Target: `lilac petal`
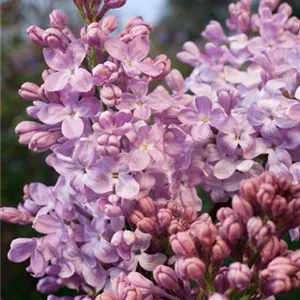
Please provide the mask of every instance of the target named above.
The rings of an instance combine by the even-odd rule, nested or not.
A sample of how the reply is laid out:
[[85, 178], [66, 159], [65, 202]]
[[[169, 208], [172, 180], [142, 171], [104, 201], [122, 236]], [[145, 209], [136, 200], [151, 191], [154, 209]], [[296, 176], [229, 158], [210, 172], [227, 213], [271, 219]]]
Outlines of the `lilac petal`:
[[140, 99], [144, 98], [144, 97], [148, 92], [148, 83], [144, 81], [132, 81], [131, 83], [130, 81], [129, 87], [132, 92], [136, 97]]
[[196, 211], [200, 211], [202, 208], [202, 200], [198, 197], [196, 189], [193, 187], [184, 187], [181, 193], [181, 201], [183, 206], [188, 207], [193, 207]]
[[212, 109], [211, 115], [211, 119], [210, 123], [213, 127], [218, 128], [222, 126], [226, 121], [226, 117], [227, 119], [225, 112], [221, 109], [217, 108], [213, 110]]
[[151, 109], [156, 110], [161, 112], [161, 111], [165, 110], [171, 106], [172, 104], [171, 99], [169, 99], [169, 97], [168, 93], [163, 93], [166, 91], [163, 89], [158, 89], [158, 87], [155, 91], [146, 96], [146, 103]]
[[[287, 109], [287, 113], [288, 117], [292, 120], [296, 120], [299, 121], [300, 119], [300, 103], [297, 103], [292, 105]], [[300, 92], [300, 89], [299, 90]], [[300, 94], [299, 95], [300, 97]]]
[[42, 122], [46, 124], [53, 125], [63, 121], [68, 115], [66, 108], [63, 105], [59, 104], [55, 104], [51, 103], [47, 105], [38, 112], [37, 116]]
[[60, 264], [61, 270], [59, 274], [60, 277], [63, 278], [68, 278], [72, 276], [75, 272], [75, 268], [73, 264], [70, 261], [66, 260], [62, 260], [64, 261]]
[[200, 96], [202, 97], [197, 97], [195, 98], [195, 102], [198, 112], [198, 113], [202, 114], [206, 116], [209, 116], [211, 112], [212, 108], [212, 103], [211, 99], [205, 96]]
[[119, 174], [119, 178], [117, 182], [115, 187], [116, 191], [116, 193], [119, 197], [127, 199], [132, 199], [138, 195], [139, 191], [139, 185], [136, 180], [131, 177], [130, 175], [124, 174]]
[[70, 139], [74, 139], [78, 138], [82, 135], [84, 127], [84, 124], [81, 118], [75, 116], [73, 117], [69, 117], [64, 120], [62, 124], [62, 133], [66, 138]]
[[229, 135], [225, 135], [218, 140], [218, 146], [219, 150], [229, 155], [233, 155], [235, 153], [239, 143], [238, 142], [236, 139], [234, 134], [227, 134]]
[[150, 108], [146, 105], [140, 105], [142, 106], [137, 106], [135, 110], [134, 109], [134, 114], [133, 114], [135, 118], [142, 120], [147, 120], [151, 116], [151, 112]]
[[88, 284], [100, 290], [102, 289], [104, 285], [106, 280], [106, 276], [105, 272], [102, 268], [98, 267], [96, 268], [92, 268], [92, 269], [87, 266], [85, 268], [84, 266], [82, 273], [83, 277]]
[[34, 239], [24, 238], [19, 238], [14, 240], [13, 240], [11, 244], [11, 248], [8, 253], [8, 258], [10, 261], [17, 262], [22, 262], [29, 258], [33, 252], [36, 246], [36, 242]]
[[98, 170], [96, 178], [89, 178], [85, 183], [87, 187], [88, 187], [96, 193], [103, 194], [104, 194], [113, 190], [113, 185], [111, 180], [107, 174]]
[[59, 225], [60, 225], [57, 219], [50, 215], [40, 215], [36, 220], [33, 227], [36, 228], [34, 229], [40, 233], [47, 234], [48, 234], [57, 232], [59, 229]]
[[85, 97], [78, 102], [78, 106], [76, 109], [77, 114], [81, 117], [92, 117], [96, 116], [99, 111], [100, 113], [100, 103], [96, 98], [92, 97]]
[[71, 85], [76, 91], [81, 92], [86, 92], [90, 91], [93, 86], [93, 84], [91, 78], [92, 78], [90, 73], [86, 70], [82, 68], [78, 68], [75, 72], [75, 73], [71, 75], [70, 79], [70, 83]]
[[45, 90], [50, 92], [59, 91], [63, 89], [67, 84], [71, 76], [71, 74], [70, 73], [61, 71], [62, 72], [56, 72], [49, 75], [46, 79], [44, 84], [44, 88]]
[[117, 38], [110, 38], [112, 39], [108, 39], [104, 44], [104, 46], [106, 50], [109, 54], [110, 55], [120, 61], [124, 61], [126, 58], [128, 51], [128, 46], [123, 42]]
[[144, 252], [142, 252], [139, 256], [138, 261], [142, 268], [147, 271], [153, 271], [158, 265], [162, 265], [163, 264], [167, 261], [167, 257], [164, 254], [160, 253], [152, 254], [148, 254]]
[[239, 141], [239, 145], [240, 145], [244, 152], [248, 152], [251, 148], [255, 146], [255, 139], [250, 135], [246, 134], [242, 134]]
[[135, 95], [128, 93], [123, 93], [122, 95], [122, 99], [121, 103], [117, 105], [117, 108], [120, 110], [125, 109], [132, 110], [136, 107], [138, 100], [138, 99]]
[[116, 251], [115, 247], [112, 245], [107, 241], [103, 239], [101, 239], [101, 240], [94, 249], [93, 253], [97, 259], [104, 263], [114, 263], [118, 261], [119, 259], [118, 253]]
[[300, 86], [299, 86], [296, 91], [295, 94], [295, 98], [299, 100], [300, 100]]
[[141, 62], [135, 67], [138, 69], [143, 73], [150, 76], [155, 77], [159, 76], [162, 72], [162, 70], [161, 69], [157, 67], [152, 65], [151, 63], [145, 62]]
[[266, 138], [275, 137], [279, 137], [279, 131], [276, 125], [276, 124], [275, 120], [270, 120], [266, 123], [265, 123], [261, 129], [261, 135]]
[[212, 132], [210, 127], [209, 124], [204, 123], [202, 122], [198, 122], [198, 123], [194, 125], [191, 131], [191, 135], [193, 138], [193, 139], [197, 141], [206, 140], [211, 136]]
[[237, 162], [235, 157], [225, 157], [216, 164], [214, 168], [214, 176], [218, 179], [223, 180], [228, 178], [233, 175], [236, 170], [236, 166], [240, 163], [238, 162]]
[[76, 165], [70, 158], [64, 157], [60, 157], [60, 160], [57, 156], [53, 155], [49, 155], [47, 159], [47, 163], [51, 166], [60, 174], [66, 177], [66, 178], [70, 178], [74, 177], [76, 173], [80, 168], [80, 166]]
[[72, 66], [70, 61], [69, 61], [67, 56], [60, 50], [58, 49], [47, 48], [43, 50], [43, 52], [44, 58], [48, 66], [52, 69], [56, 71], [63, 71], [68, 69]]
[[46, 205], [50, 203], [48, 202], [54, 202], [55, 200], [50, 188], [45, 185], [41, 183], [31, 183], [29, 186], [29, 190], [32, 200], [36, 203], [40, 205]]
[[265, 42], [261, 37], [254, 37], [248, 42], [248, 46], [247, 46], [249, 51], [254, 54], [258, 54], [262, 53], [265, 48], [266, 47]]
[[77, 68], [80, 66], [84, 59], [86, 55], [86, 51], [84, 43], [81, 39], [77, 39], [79, 40], [74, 41], [68, 45], [66, 52], [66, 56], [67, 55], [69, 60], [72, 64], [73, 67]]
[[93, 144], [88, 141], [84, 141], [77, 141], [75, 148], [75, 149], [72, 156], [74, 160], [74, 162], [78, 164], [79, 165], [89, 168], [93, 163], [95, 159], [95, 150]]
[[247, 177], [243, 174], [238, 172], [236, 172], [229, 178], [224, 180], [223, 187], [224, 185], [224, 190], [228, 192], [234, 192], [238, 191], [241, 181]]
[[190, 125], [194, 125], [199, 120], [198, 115], [196, 112], [190, 109], [181, 109], [177, 117], [183, 124]]
[[134, 150], [129, 154], [129, 160], [128, 165], [130, 170], [133, 171], [141, 171], [148, 167], [151, 161], [150, 155], [146, 152], [142, 150], [139, 148], [138, 148]]
[[148, 54], [150, 50], [150, 45], [149, 38], [144, 36], [138, 36], [131, 41], [128, 46], [128, 59], [131, 61], [139, 62], [145, 58]]
[[34, 274], [39, 277], [44, 275], [46, 268], [46, 262], [43, 255], [40, 251], [36, 249], [31, 256], [30, 263], [30, 265]]
[[155, 162], [156, 161], [158, 164], [162, 165], [165, 161], [166, 163], [166, 158], [165, 153], [157, 148], [152, 147], [148, 149], [148, 152]]

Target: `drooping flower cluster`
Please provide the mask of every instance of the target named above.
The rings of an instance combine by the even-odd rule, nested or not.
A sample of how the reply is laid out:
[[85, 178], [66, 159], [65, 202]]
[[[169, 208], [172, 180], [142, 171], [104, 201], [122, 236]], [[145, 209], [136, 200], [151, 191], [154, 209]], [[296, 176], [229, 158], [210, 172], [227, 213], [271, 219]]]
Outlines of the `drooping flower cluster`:
[[[56, 10], [50, 14], [51, 27], [45, 30], [33, 25], [28, 30], [29, 38], [41, 47], [48, 67], [42, 74], [43, 84], [24, 83], [19, 91], [20, 97], [33, 103], [26, 111], [34, 121], [24, 121], [15, 127], [21, 142], [35, 152], [50, 152], [46, 161], [59, 175], [56, 185], [48, 187], [41, 183], [32, 183], [24, 186], [24, 201], [16, 208], [1, 207], [0, 219], [13, 223], [32, 226], [42, 237], [20, 238], [13, 241], [8, 256], [11, 261], [20, 262], [30, 259], [28, 272], [40, 279], [37, 288], [42, 293], [53, 294], [63, 287], [78, 291], [80, 296], [60, 298], [51, 294], [47, 300], [84, 300], [197, 299], [230, 299], [242, 293], [264, 297], [291, 291], [299, 285], [299, 252], [290, 252], [281, 237], [290, 230], [293, 238], [299, 237], [299, 153], [300, 148], [299, 77], [299, 20], [291, 16], [289, 5], [282, 4], [275, 13], [279, 1], [261, 1], [258, 15], [250, 16], [251, 1], [244, 0], [229, 6], [231, 17], [227, 24], [233, 35], [227, 38], [218, 22], [212, 21], [202, 35], [210, 40], [203, 53], [191, 42], [184, 44], [184, 52], [178, 54], [178, 58], [194, 66], [195, 70], [186, 81], [178, 70], [171, 70], [170, 60], [163, 54], [151, 59], [149, 55], [151, 26], [140, 17], [130, 20], [123, 31], [115, 35], [118, 24], [117, 17], [105, 13], [126, 4], [126, 0], [75, 0], [75, 4], [86, 24], [78, 37], [68, 28], [68, 16]], [[225, 202], [232, 198], [232, 208], [222, 208], [217, 212], [218, 224], [207, 214], [198, 215], [203, 205], [196, 189], [199, 185], [207, 191], [214, 202]], [[235, 262], [226, 267], [223, 261], [229, 257]], [[242, 180], [252, 177], [241, 185], [241, 196], [236, 196]], [[258, 177], [266, 168], [276, 174], [264, 173]]]

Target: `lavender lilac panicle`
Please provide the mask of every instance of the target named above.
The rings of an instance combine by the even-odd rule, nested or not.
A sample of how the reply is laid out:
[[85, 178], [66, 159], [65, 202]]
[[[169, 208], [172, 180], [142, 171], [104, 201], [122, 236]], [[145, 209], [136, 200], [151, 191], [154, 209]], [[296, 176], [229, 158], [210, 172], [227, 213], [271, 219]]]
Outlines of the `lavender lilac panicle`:
[[[75, 0], [75, 5], [86, 24], [78, 36], [69, 29], [67, 15], [57, 9], [50, 14], [51, 27], [46, 30], [33, 25], [27, 31], [31, 41], [41, 47], [48, 67], [42, 74], [42, 84], [24, 83], [19, 90], [20, 97], [31, 103], [26, 112], [34, 120], [21, 122], [16, 128], [20, 142], [35, 152], [49, 152], [45, 162], [59, 174], [56, 184], [49, 186], [35, 182], [25, 186], [23, 201], [17, 208], [1, 207], [0, 216], [3, 221], [23, 225], [31, 225], [41, 237], [19, 238], [12, 242], [8, 257], [13, 262], [30, 261], [27, 271], [39, 280], [37, 290], [48, 295], [48, 300], [74, 300], [211, 299], [272, 299], [273, 295], [288, 293], [300, 285], [299, 252], [289, 250], [283, 238], [289, 231], [293, 240], [299, 238], [300, 214], [299, 156], [300, 138], [299, 37], [300, 21], [294, 16], [288, 4], [273, 0], [260, 1], [258, 14], [251, 15], [251, 0], [243, 0], [229, 6], [230, 17], [226, 23], [230, 31], [228, 37], [218, 22], [212, 20], [202, 34], [209, 41], [201, 52], [194, 42], [186, 42], [177, 58], [195, 68], [186, 80], [179, 71], [171, 68], [171, 62], [165, 54], [149, 58], [151, 26], [140, 17], [132, 18], [119, 34], [112, 36], [118, 25], [118, 19], [107, 12], [125, 5], [125, 0]], [[201, 213], [202, 201], [195, 190], [200, 185], [221, 208], [215, 213]], [[76, 297], [58, 297], [54, 295], [62, 287], [77, 291]]]

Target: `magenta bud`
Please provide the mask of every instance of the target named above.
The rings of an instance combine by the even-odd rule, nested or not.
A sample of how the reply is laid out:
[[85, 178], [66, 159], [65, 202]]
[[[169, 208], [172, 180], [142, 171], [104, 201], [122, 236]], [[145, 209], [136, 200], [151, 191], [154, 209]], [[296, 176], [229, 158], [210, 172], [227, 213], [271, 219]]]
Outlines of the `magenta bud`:
[[178, 282], [178, 278], [176, 272], [171, 268], [167, 266], [162, 265], [158, 265], [153, 272], [153, 276], [156, 282], [162, 287], [166, 289], [170, 289], [177, 290], [179, 287]]
[[262, 207], [264, 209], [268, 211], [271, 204], [272, 203], [276, 193], [276, 189], [275, 189], [274, 185], [268, 183], [264, 183], [262, 184], [261, 184], [260, 188], [257, 194], [257, 200]]
[[203, 261], [196, 257], [192, 257], [194, 258], [188, 258], [184, 260], [182, 265], [183, 271], [190, 280], [194, 280], [198, 282], [198, 283], [202, 283], [205, 273], [205, 265]]
[[228, 299], [225, 295], [217, 293], [215, 293], [211, 295], [208, 299], [209, 300], [228, 300]]
[[15, 208], [11, 207], [1, 207], [0, 210], [0, 220], [4, 221], [5, 222], [14, 224], [25, 225], [29, 224], [33, 222], [33, 217], [30, 215], [22, 212]]
[[137, 225], [138, 229], [144, 233], [150, 233], [155, 234], [156, 232], [156, 225], [153, 219], [147, 217], [147, 218], [145, 217], [137, 223]]
[[107, 8], [112, 9], [118, 8], [124, 6], [126, 4], [127, 0], [104, 0], [104, 3]]
[[116, 85], [110, 84], [105, 84], [101, 90], [100, 93], [101, 100], [108, 106], [110, 107], [115, 106], [121, 103], [122, 97], [122, 90], [118, 87]]
[[272, 236], [269, 241], [265, 244], [260, 252], [260, 253], [262, 260], [264, 263], [271, 260], [279, 253], [280, 249], [280, 243], [277, 237], [276, 236]]
[[39, 100], [41, 99], [41, 95], [40, 97], [39, 92], [40, 87], [34, 83], [28, 82], [27, 82], [23, 84], [22, 85], [18, 92], [19, 96], [26, 100], [32, 101]]
[[197, 234], [195, 238], [198, 239], [199, 242], [201, 246], [208, 247], [210, 248], [215, 243], [218, 232], [216, 227], [213, 223], [209, 222], [204, 222], [200, 224], [199, 224], [197, 228], [196, 233]]
[[232, 207], [235, 212], [240, 218], [244, 224], [247, 224], [248, 220], [253, 216], [253, 209], [250, 203], [249, 202], [242, 199], [239, 196], [235, 195], [232, 200]]
[[105, 16], [100, 25], [102, 30], [109, 34], [111, 33], [118, 27], [119, 23], [117, 17], [112, 15], [108, 15], [110, 16]]
[[172, 91], [179, 92], [180, 92], [183, 90], [184, 86], [184, 79], [180, 71], [176, 69], [172, 69], [170, 73], [166, 76], [165, 80], [168, 85]]
[[212, 254], [213, 260], [218, 262], [223, 260], [229, 256], [230, 254], [230, 249], [227, 243], [222, 239], [218, 236], [216, 240], [216, 242], [212, 249]]
[[186, 258], [191, 257], [195, 254], [195, 250], [196, 250], [195, 244], [191, 236], [186, 232], [179, 232], [176, 234], [171, 236], [170, 239], [170, 244], [175, 254], [179, 256], [184, 257]]
[[259, 233], [263, 226], [263, 223], [260, 217], [251, 217], [247, 223], [247, 229], [249, 237], [250, 239], [255, 238], [255, 236]]
[[202, 33], [202, 37], [208, 40], [213, 42], [220, 43], [224, 42], [227, 39], [225, 35], [222, 27], [219, 22], [213, 20], [209, 22], [204, 31]]
[[225, 112], [229, 115], [231, 111], [237, 104], [240, 99], [240, 92], [237, 90], [233, 88], [222, 88], [217, 91], [217, 95], [219, 104], [221, 105]]
[[247, 265], [239, 263], [240, 262], [236, 262], [231, 264], [230, 263], [229, 269], [227, 274], [227, 278], [229, 282], [232, 287], [236, 287], [241, 290], [243, 290], [249, 287], [250, 282], [252, 275], [251, 271]]
[[151, 197], [147, 196], [145, 197], [141, 197], [143, 198], [139, 199], [139, 205], [142, 212], [146, 217], [153, 217], [155, 214], [155, 205]]
[[172, 213], [170, 209], [163, 208], [159, 209], [159, 210], [157, 214], [157, 218], [159, 226], [165, 229], [166, 228], [169, 226], [173, 218], [173, 217]]
[[231, 242], [235, 242], [236, 241], [241, 237], [243, 233], [243, 229], [241, 225], [238, 217], [234, 215], [231, 215], [223, 222], [220, 228], [220, 232], [221, 236]]
[[68, 21], [69, 21], [68, 17], [63, 11], [57, 10], [53, 10], [51, 14], [49, 16], [50, 22], [52, 26], [53, 27], [59, 29], [63, 29], [68, 26]]
[[27, 33], [32, 42], [41, 46], [48, 46], [43, 39], [43, 35], [45, 31], [46, 30], [44, 30], [37, 26], [31, 26], [27, 29]]

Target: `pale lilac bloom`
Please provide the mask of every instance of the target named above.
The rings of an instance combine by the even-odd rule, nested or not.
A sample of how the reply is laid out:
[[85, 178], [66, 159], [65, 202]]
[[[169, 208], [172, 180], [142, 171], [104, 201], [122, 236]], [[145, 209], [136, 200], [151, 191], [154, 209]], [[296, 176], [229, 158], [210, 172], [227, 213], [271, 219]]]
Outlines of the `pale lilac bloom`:
[[108, 39], [104, 44], [105, 48], [110, 55], [120, 61], [125, 72], [127, 76], [131, 77], [135, 77], [140, 74], [143, 73], [147, 75], [157, 77], [162, 71], [160, 69], [154, 66], [147, 62], [143, 61], [149, 53], [150, 47], [149, 38], [144, 36], [138, 36], [131, 41], [128, 45], [119, 39], [115, 38]]
[[223, 110], [219, 108], [213, 109], [213, 105], [211, 100], [207, 97], [204, 96], [200, 97], [196, 97], [195, 102], [196, 110], [188, 108], [182, 109], [179, 113], [178, 118], [183, 124], [188, 125], [192, 125], [191, 135], [195, 141], [201, 141], [206, 140], [210, 137], [212, 133], [211, 126], [217, 128], [222, 125], [226, 118], [226, 116]]
[[84, 43], [80, 40], [76, 40], [68, 45], [67, 49], [65, 53], [58, 49], [47, 48], [43, 51], [45, 60], [49, 67], [56, 72], [52, 73], [47, 77], [45, 81], [44, 88], [48, 91], [59, 91], [65, 88], [69, 82], [72, 88], [79, 92], [87, 92], [92, 88], [93, 84], [91, 78], [91, 74], [85, 69], [80, 67], [86, 55], [86, 51]]

